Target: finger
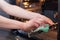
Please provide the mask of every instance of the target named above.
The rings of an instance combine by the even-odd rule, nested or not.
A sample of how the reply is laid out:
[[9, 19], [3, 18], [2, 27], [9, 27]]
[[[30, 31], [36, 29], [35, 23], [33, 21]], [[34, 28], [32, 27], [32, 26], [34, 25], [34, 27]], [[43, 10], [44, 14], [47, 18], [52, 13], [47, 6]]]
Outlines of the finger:
[[41, 19], [42, 18], [44, 21], [45, 19], [45, 22], [51, 25], [55, 24], [54, 23], [51, 19], [47, 17], [42, 15]]
[[44, 22], [44, 20], [40, 19], [35, 22], [38, 23], [40, 25], [46, 24]]
[[39, 27], [41, 25], [36, 22], [34, 23], [35, 27]]
[[54, 23], [51, 19], [47, 19], [46, 21], [45, 19], [46, 23], [47, 23], [51, 25], [55, 24]]

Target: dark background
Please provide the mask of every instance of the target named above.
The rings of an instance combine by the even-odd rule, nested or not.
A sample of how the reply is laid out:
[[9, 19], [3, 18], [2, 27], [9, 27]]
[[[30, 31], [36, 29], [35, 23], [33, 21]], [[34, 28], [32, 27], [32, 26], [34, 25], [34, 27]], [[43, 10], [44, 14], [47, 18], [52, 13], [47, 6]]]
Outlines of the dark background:
[[58, 35], [57, 40], [60, 40], [60, 0], [58, 0], [58, 15], [59, 13], [58, 22], [59, 22], [58, 29]]

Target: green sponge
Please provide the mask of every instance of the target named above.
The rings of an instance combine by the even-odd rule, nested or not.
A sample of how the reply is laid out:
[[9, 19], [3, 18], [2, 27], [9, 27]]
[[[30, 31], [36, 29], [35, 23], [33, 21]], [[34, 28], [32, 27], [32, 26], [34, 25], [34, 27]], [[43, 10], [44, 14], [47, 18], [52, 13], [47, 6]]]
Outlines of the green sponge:
[[39, 30], [44, 32], [48, 32], [49, 28], [49, 24], [45, 24], [45, 25], [39, 27], [35, 30], [32, 32], [36, 32], [39, 31]]

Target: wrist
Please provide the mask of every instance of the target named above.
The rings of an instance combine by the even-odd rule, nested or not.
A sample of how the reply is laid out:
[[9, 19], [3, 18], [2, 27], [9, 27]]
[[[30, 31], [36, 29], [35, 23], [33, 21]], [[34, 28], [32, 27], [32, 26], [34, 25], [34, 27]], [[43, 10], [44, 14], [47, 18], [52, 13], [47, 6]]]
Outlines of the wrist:
[[23, 22], [19, 22], [18, 24], [17, 22], [18, 29], [20, 30], [24, 30], [24, 23]]
[[30, 28], [27, 27], [29, 27], [28, 23], [23, 23], [22, 30], [26, 32], [28, 32]]
[[23, 23], [22, 28], [21, 30], [26, 31], [26, 23]]

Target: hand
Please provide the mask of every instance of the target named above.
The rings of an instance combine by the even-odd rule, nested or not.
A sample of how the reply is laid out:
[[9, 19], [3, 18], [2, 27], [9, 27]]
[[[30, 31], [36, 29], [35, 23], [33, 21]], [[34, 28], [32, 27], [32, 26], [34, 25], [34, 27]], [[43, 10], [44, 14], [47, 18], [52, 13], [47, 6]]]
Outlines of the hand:
[[41, 15], [35, 18], [39, 18], [43, 20], [44, 20], [44, 22], [48, 24], [53, 25], [54, 23], [51, 19], [43, 15]]
[[28, 31], [29, 31], [33, 30], [41, 25], [48, 24], [53, 25], [54, 23], [52, 20], [47, 17], [46, 17], [42, 15], [40, 17], [36, 17], [33, 19], [25, 23], [24, 22], [24, 26], [23, 30]]
[[35, 18], [25, 23], [24, 24], [23, 30], [25, 31], [29, 31], [33, 30], [41, 25], [45, 24], [44, 20], [43, 19]]

